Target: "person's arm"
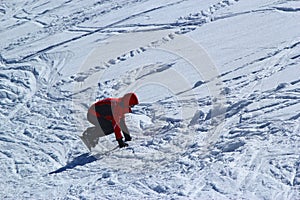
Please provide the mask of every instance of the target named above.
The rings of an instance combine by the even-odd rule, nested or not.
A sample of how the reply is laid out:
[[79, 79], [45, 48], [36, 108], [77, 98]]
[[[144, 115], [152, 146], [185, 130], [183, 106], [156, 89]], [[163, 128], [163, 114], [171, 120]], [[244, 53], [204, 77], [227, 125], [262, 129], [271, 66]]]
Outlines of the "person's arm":
[[113, 118], [112, 123], [113, 126], [116, 139], [117, 140], [119, 140], [123, 138], [122, 134], [121, 133], [121, 129], [119, 125], [118, 126], [118, 122], [117, 124], [116, 122]]
[[131, 141], [132, 137], [131, 139], [130, 133], [127, 126], [125, 122], [125, 118], [121, 118], [120, 122], [120, 126], [122, 131], [125, 138], [125, 141]]
[[[116, 120], [113, 120], [114, 131], [115, 133], [116, 139], [118, 142], [120, 148], [128, 146], [128, 144], [124, 142], [122, 138], [121, 129], [119, 125], [117, 125], [119, 124], [114, 121]], [[126, 134], [125, 137], [126, 139]], [[128, 141], [130, 140], [125, 140]]]

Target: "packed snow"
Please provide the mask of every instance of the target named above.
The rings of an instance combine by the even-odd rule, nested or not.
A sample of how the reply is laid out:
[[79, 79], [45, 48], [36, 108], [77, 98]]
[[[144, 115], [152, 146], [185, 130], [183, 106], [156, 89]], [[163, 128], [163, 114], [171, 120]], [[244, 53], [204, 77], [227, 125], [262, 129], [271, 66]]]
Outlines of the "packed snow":
[[[300, 1], [294, 0], [167, 0], [161, 1], [139, 0], [88, 0], [84, 1], [74, 0], [55, 1], [41, 0], [2, 0], [0, 4], [1, 39], [0, 50], [0, 154], [1, 166], [0, 199], [281, 199], [300, 199], [300, 11]], [[125, 117], [133, 139], [127, 148], [118, 148], [113, 134], [100, 139], [96, 148], [90, 153], [79, 137], [90, 125], [86, 119], [87, 108], [95, 101], [107, 97], [120, 97], [127, 92], [135, 92], [141, 102]]]

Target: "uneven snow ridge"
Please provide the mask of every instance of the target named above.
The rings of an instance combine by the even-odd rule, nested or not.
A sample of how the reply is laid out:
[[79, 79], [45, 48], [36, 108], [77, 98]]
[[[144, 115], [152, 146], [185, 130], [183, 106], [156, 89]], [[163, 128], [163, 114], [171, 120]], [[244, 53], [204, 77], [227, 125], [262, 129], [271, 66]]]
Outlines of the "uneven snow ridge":
[[[93, 1], [65, 0], [60, 2], [27, 0], [17, 1], [5, 0], [0, 2], [0, 117], [1, 121], [0, 138], [0, 154], [1, 168], [0, 199], [201, 199], [300, 199], [300, 49], [300, 2], [285, 0], [222, 0], [169, 0], [161, 1], [139, 0], [105, 0]], [[101, 138], [94, 152], [90, 154], [78, 136], [91, 125], [86, 121], [86, 112], [89, 105], [99, 98], [120, 96], [129, 91], [136, 92], [141, 102], [126, 119], [133, 138], [128, 148], [114, 149], [117, 144], [113, 135]]]

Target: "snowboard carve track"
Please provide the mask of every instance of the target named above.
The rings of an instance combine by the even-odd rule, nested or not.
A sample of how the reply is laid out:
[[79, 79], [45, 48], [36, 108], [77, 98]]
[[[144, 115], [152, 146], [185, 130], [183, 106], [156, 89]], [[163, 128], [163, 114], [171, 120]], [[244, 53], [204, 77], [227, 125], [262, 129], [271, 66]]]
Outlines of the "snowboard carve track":
[[[166, 36], [155, 41], [153, 41], [146, 46], [140, 47], [136, 49], [130, 50], [126, 53], [117, 57], [107, 61], [103, 67], [108, 68], [112, 65], [114, 65], [120, 62], [125, 61], [130, 58], [132, 58], [137, 55], [144, 52], [148, 49], [156, 48], [157, 46], [156, 44], [167, 42], [174, 39], [175, 34], [185, 34], [191, 31], [196, 30], [194, 29], [186, 30], [186, 28], [182, 28], [183, 31], [178, 31], [174, 32], [171, 30], [169, 35]], [[233, 4], [228, 2], [230, 1], [225, 0], [221, 1], [214, 5], [211, 5], [209, 10], [210, 14], [209, 16], [211, 16], [218, 10], [226, 6], [223, 5], [225, 5], [229, 6]], [[189, 17], [185, 17], [184, 19], [183, 17], [183, 22], [180, 22], [180, 20], [173, 24], [168, 24], [168, 26], [174, 26], [175, 30], [179, 25], [179, 27], [184, 26], [189, 26]], [[88, 73], [83, 76], [85, 77], [90, 76], [91, 74], [103, 69], [104, 68], [99, 69], [99, 67], [95, 67], [88, 70], [91, 72], [85, 72]], [[189, 16], [194, 16], [192, 15], [199, 16], [200, 14], [200, 19], [204, 17], [207, 18], [207, 16], [204, 11], [200, 11], [199, 13], [193, 14], [189, 14]], [[130, 25], [120, 25], [125, 28], [131, 27], [134, 28], [141, 26], [146, 26], [144, 25], [137, 24], [134, 24]], [[201, 26], [206, 23], [210, 23], [210, 20], [203, 20], [205, 21], [200, 20], [201, 22], [194, 25]], [[117, 29], [119, 25], [112, 25], [112, 26], [105, 28], [107, 29], [117, 27]], [[161, 29], [157, 29], [160, 30], [165, 30], [170, 28], [163, 28]], [[198, 19], [193, 18], [192, 21], [197, 21]], [[154, 24], [150, 24], [150, 26], [157, 26]], [[180, 3], [184, 1], [180, 1], [174, 4]], [[73, 78], [79, 75], [75, 75], [71, 78]], [[148, 30], [140, 30], [143, 31], [150, 31]], [[173, 4], [168, 5], [170, 6], [175, 5]], [[79, 74], [80, 77], [83, 74]], [[215, 8], [216, 9], [211, 9], [211, 8]], [[162, 25], [165, 26], [166, 24]]]

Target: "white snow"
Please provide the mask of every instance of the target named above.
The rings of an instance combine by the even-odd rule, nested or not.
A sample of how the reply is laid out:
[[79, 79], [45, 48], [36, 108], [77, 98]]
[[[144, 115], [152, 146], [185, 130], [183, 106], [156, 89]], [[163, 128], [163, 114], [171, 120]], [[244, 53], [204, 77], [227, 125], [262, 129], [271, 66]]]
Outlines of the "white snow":
[[[203, 1], [183, 0], [152, 1], [148, 0], [106, 0], [92, 1], [66, 0], [62, 1], [4, 0], [0, 4], [0, 118], [1, 122], [0, 137], [0, 199], [273, 199], [300, 199], [300, 52], [300, 2], [285, 0], [207, 0]], [[90, 154], [78, 136], [91, 125], [86, 120], [87, 109], [93, 101], [106, 97], [119, 97], [129, 91], [135, 91], [141, 101], [126, 118], [133, 139], [128, 148], [112, 150], [117, 144], [113, 135], [101, 138], [95, 152]]]

